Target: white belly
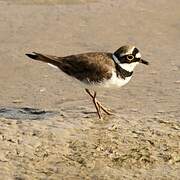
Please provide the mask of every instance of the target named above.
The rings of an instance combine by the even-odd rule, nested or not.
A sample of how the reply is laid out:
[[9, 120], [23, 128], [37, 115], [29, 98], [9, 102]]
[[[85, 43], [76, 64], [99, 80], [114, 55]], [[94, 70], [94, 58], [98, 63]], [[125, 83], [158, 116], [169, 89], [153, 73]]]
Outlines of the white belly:
[[95, 91], [100, 89], [104, 87], [107, 88], [116, 88], [121, 87], [128, 83], [130, 80], [132, 76], [131, 77], [127, 77], [124, 79], [120, 78], [119, 76], [119, 79], [114, 71], [112, 72], [112, 76], [109, 80], [105, 80], [99, 83], [90, 83], [84, 82], [86, 83], [80, 83], [83, 88], [90, 88]]
[[118, 78], [115, 72], [112, 72], [112, 77], [108, 80], [103, 82], [102, 85], [104, 85], [106, 87], [119, 87], [123, 86], [129, 82], [132, 76], [128, 77], [127, 77], [124, 79], [123, 79], [119, 77]]

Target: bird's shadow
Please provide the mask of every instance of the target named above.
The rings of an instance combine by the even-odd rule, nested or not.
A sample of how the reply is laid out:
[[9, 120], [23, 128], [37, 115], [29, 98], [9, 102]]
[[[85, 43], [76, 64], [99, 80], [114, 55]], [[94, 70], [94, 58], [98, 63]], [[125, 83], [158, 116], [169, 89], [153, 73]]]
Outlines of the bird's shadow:
[[47, 111], [39, 109], [28, 107], [0, 107], [0, 117], [6, 118], [6, 119], [23, 120], [41, 120], [46, 119], [50, 117], [52, 117], [58, 114], [58, 112], [54, 111]]

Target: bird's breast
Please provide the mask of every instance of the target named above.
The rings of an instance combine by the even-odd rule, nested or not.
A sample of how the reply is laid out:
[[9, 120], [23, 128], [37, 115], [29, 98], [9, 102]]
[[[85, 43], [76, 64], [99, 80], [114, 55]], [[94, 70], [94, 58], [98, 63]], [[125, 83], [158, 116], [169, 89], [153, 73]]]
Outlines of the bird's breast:
[[109, 80], [105, 80], [103, 83], [104, 86], [106, 87], [110, 87], [114, 86], [119, 87], [123, 86], [129, 82], [132, 77], [133, 76], [127, 77], [124, 79], [119, 76], [119, 78], [116, 73], [116, 72], [113, 71], [112, 74], [111, 78]]
[[110, 79], [107, 80], [107, 79], [102, 80], [101, 82], [94, 82], [86, 81], [82, 81], [80, 82], [84, 82], [80, 84], [83, 85], [83, 88], [90, 88], [96, 91], [97, 90], [101, 89], [102, 88], [116, 88], [121, 87], [128, 83], [130, 80], [132, 76], [128, 77], [127, 77], [124, 79], [119, 76], [117, 76], [116, 72], [112, 71], [112, 75]]

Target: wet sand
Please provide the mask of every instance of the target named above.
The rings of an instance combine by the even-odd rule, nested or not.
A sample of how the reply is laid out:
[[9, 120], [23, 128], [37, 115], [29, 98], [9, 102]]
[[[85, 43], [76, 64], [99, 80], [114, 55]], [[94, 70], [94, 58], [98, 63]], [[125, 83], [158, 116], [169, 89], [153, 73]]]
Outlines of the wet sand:
[[[0, 66], [0, 167], [0, 179], [91, 179], [95, 180], [108, 179], [179, 179], [180, 173], [180, 67], [179, 61], [180, 53], [180, 10], [179, 0], [169, 1], [165, 0], [153, 1], [129, 1], [104, 0], [90, 1], [40, 1], [8, 0], [0, 0], [0, 57], [1, 61]], [[98, 98], [114, 111], [115, 115], [99, 120], [96, 115], [90, 99], [79, 82], [70, 78], [61, 72], [42, 63], [29, 60], [24, 54], [33, 51], [62, 56], [83, 52], [98, 51], [107, 51], [112, 52], [124, 44], [135, 44], [141, 51], [142, 56], [150, 62], [150, 67], [140, 65], [135, 69], [134, 76], [128, 85], [119, 89], [98, 89]], [[45, 116], [46, 112], [55, 112], [54, 116]], [[4, 116], [5, 111], [12, 114]], [[32, 118], [39, 114], [38, 118]], [[16, 112], [16, 116], [12, 113]]]

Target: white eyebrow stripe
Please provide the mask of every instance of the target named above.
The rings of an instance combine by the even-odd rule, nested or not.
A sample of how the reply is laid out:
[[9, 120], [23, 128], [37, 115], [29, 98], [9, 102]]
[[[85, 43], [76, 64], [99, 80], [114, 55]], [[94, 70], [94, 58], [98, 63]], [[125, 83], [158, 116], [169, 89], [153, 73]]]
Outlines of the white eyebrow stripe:
[[137, 58], [141, 58], [141, 55], [139, 51], [135, 56]]

